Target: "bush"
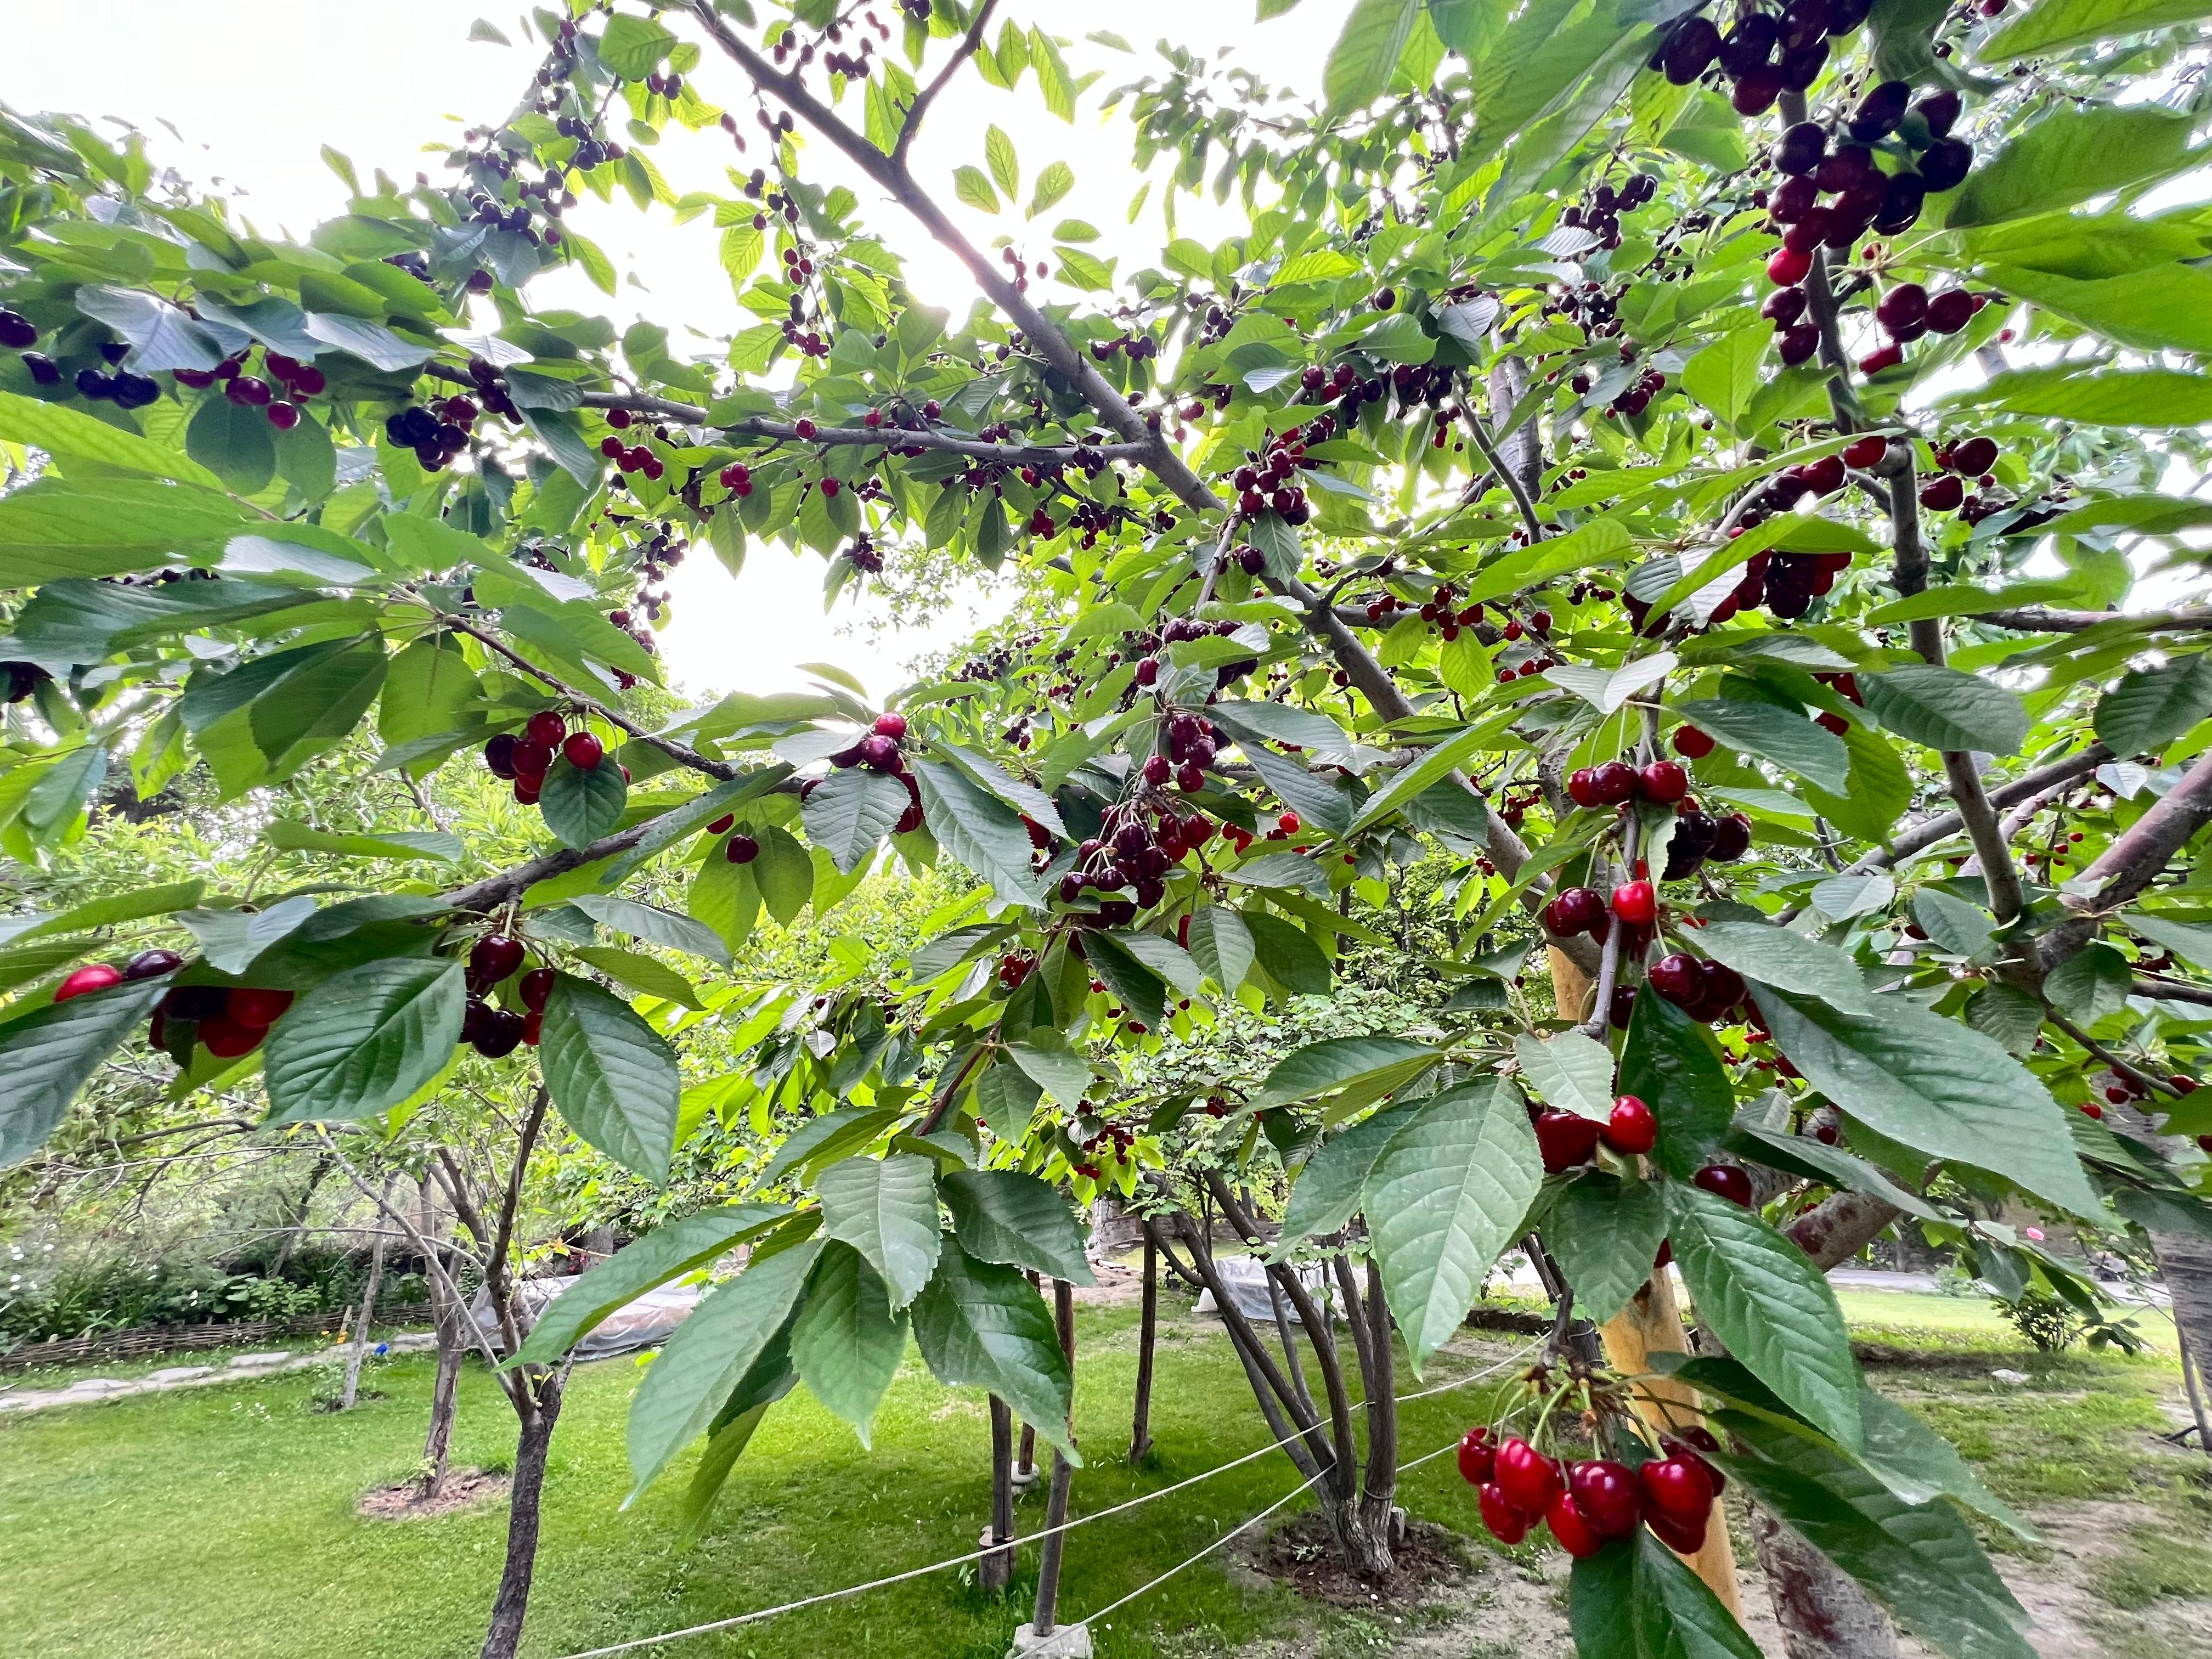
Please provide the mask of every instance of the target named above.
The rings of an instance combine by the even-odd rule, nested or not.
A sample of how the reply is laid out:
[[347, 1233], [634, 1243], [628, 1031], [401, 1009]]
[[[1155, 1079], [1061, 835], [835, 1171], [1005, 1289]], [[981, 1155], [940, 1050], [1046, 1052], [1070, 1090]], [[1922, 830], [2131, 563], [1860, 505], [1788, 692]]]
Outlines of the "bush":
[[2082, 1322], [2072, 1308], [2059, 1297], [2033, 1287], [2028, 1287], [2015, 1303], [1993, 1297], [1996, 1307], [2039, 1351], [2059, 1352], [2071, 1346], [2081, 1333]]

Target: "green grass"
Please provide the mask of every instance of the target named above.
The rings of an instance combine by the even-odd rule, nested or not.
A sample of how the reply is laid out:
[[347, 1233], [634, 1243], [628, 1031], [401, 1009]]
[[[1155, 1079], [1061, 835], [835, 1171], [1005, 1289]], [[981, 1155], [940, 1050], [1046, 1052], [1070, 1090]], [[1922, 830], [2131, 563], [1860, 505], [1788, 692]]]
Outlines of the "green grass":
[[[368, 1380], [384, 1396], [341, 1417], [312, 1411], [320, 1371], [0, 1420], [0, 1534], [9, 1540], [0, 1585], [0, 1628], [43, 1659], [473, 1655], [501, 1560], [505, 1505], [398, 1524], [359, 1519], [353, 1504], [362, 1492], [405, 1477], [419, 1454], [431, 1369], [410, 1357], [380, 1366]], [[987, 1507], [988, 1419], [979, 1394], [939, 1388], [910, 1355], [877, 1422], [873, 1453], [800, 1393], [773, 1413], [726, 1488], [710, 1535], [688, 1553], [675, 1547], [684, 1462], [627, 1513], [623, 1420], [638, 1370], [631, 1360], [602, 1362], [576, 1373], [554, 1446], [526, 1653], [552, 1656], [772, 1605], [963, 1553], [975, 1540]], [[1083, 1310], [1077, 1433], [1094, 1461], [1076, 1476], [1077, 1515], [1195, 1474], [1267, 1439], [1244, 1379], [1219, 1332], [1164, 1320], [1154, 1410], [1155, 1462], [1133, 1473], [1123, 1463], [1135, 1352], [1133, 1311]], [[1030, 1548], [1011, 1598], [987, 1598], [957, 1570], [684, 1645], [684, 1657], [997, 1656], [1026, 1614], [1036, 1553]], [[1289, 1462], [1273, 1455], [1070, 1538], [1060, 1607], [1069, 1619], [1103, 1605], [1186, 1558], [1297, 1484]], [[1132, 1656], [1210, 1650], [1207, 1643], [1311, 1626], [1319, 1615], [1285, 1592], [1235, 1578], [1206, 1561], [1096, 1632], [1103, 1655]], [[454, 1462], [492, 1465], [512, 1457], [514, 1419], [485, 1372], [472, 1364], [465, 1379]], [[1446, 1444], [1486, 1407], [1484, 1385], [1408, 1406], [1401, 1435], [1407, 1458]], [[1471, 1495], [1444, 1456], [1408, 1475], [1405, 1498], [1416, 1513], [1468, 1534], [1479, 1530]], [[1042, 1525], [1042, 1481], [1020, 1510], [1021, 1530]], [[1432, 1382], [1467, 1365], [1440, 1357]]]

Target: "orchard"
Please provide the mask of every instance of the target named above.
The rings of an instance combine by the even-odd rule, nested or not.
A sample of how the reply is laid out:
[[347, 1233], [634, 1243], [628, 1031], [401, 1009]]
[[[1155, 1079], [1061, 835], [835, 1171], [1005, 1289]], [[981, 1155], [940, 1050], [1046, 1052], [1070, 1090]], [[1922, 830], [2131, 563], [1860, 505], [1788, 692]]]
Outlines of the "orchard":
[[[1960, 1659], [2036, 1651], [1983, 1540], [2023, 1525], [1929, 1425], [1865, 1384], [1826, 1271], [1904, 1231], [2115, 1334], [2085, 1255], [2115, 1251], [2155, 1267], [2189, 1353], [2212, 1357], [2212, 1108], [2197, 1100], [2212, 1005], [2212, 615], [2201, 564], [2212, 400], [2205, 16], [2197, 0], [1357, 1], [1310, 85], [1283, 92], [1182, 52], [1152, 60], [1062, 8], [991, 0], [562, 0], [536, 11], [520, 99], [399, 175], [336, 155], [330, 217], [293, 242], [72, 117], [0, 112], [0, 656], [7, 671], [0, 848], [33, 873], [96, 839], [113, 802], [187, 790], [333, 874], [284, 890], [234, 865], [0, 921], [0, 1162], [19, 1164], [107, 1101], [101, 1079], [155, 1067], [171, 1101], [380, 1144], [427, 1171], [453, 1148], [442, 1100], [507, 1101], [493, 1176], [462, 1184], [520, 1432], [506, 1564], [483, 1652], [514, 1654], [529, 1611], [541, 1484], [578, 1340], [641, 1294], [746, 1250], [640, 1377], [627, 1437], [640, 1490], [706, 1439], [686, 1504], [701, 1526], [761, 1422], [799, 1386], [866, 1437], [911, 1340], [936, 1378], [990, 1395], [1000, 1490], [1015, 1419], [1052, 1449], [1051, 1526], [1081, 1488], [1068, 1288], [1090, 1278], [1076, 1207], [1115, 1199], [1178, 1278], [1212, 1291], [1257, 1407], [1351, 1574], [1386, 1577], [1402, 1542], [1395, 1393], [1423, 1382], [1507, 1249], [1534, 1261], [1557, 1315], [1540, 1356], [1456, 1454], [1495, 1539], [1564, 1548], [1583, 1656], [1752, 1655], [1720, 1493], [1741, 1494], [1790, 1659], [1894, 1654], [1898, 1632]], [[673, 569], [814, 559], [833, 603], [919, 568], [1014, 578], [1014, 614], [880, 704], [835, 676], [682, 706], [655, 648]], [[745, 1193], [647, 1230], [528, 1322], [510, 1235], [526, 1172], [563, 1133], [651, 1188], [707, 1123], [781, 1139]], [[930, 872], [962, 890], [899, 959], [830, 963], [810, 984], [694, 986], [647, 946], [707, 969], [868, 879]], [[591, 229], [625, 212], [712, 219], [734, 309], [617, 325], [535, 296], [549, 276], [621, 283]], [[511, 795], [513, 858], [462, 844], [458, 884], [390, 873], [427, 831], [298, 823], [287, 805], [344, 767], [415, 799], [463, 779]], [[1304, 1040], [1259, 1076], [1165, 1067], [1231, 1016], [1277, 1026], [1372, 946], [1435, 1013], [1419, 1030]], [[1127, 164], [1143, 256], [1103, 258], [1059, 162], [1026, 179], [1015, 136], [1082, 117]], [[933, 108], [975, 98], [996, 112], [984, 153], [939, 174], [915, 155]], [[652, 154], [678, 128], [725, 146], [727, 188], [676, 195]], [[1224, 1226], [1264, 1263], [1277, 1331], [1242, 1315], [1213, 1250]], [[973, 296], [942, 308], [908, 287], [908, 250], [929, 243], [967, 273]], [[1176, 232], [1178, 200], [1242, 222], [1212, 244]], [[1257, 30], [1299, 28], [1298, 0], [1260, 0]], [[1034, 1622], [1054, 1628], [1052, 1536]]]

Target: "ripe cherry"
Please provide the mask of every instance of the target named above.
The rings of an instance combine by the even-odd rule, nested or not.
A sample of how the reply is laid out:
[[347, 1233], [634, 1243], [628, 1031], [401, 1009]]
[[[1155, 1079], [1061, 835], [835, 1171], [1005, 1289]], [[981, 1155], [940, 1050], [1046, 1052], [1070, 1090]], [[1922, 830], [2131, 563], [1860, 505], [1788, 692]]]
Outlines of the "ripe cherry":
[[1581, 1559], [1595, 1554], [1607, 1541], [1581, 1514], [1571, 1493], [1561, 1492], [1547, 1507], [1544, 1516], [1555, 1539], [1571, 1558]]
[[1656, 920], [1657, 897], [1652, 884], [1647, 880], [1635, 880], [1616, 886], [1612, 899], [1612, 910], [1622, 921], [1632, 927], [1649, 926]]
[[525, 735], [530, 740], [541, 744], [550, 750], [559, 746], [567, 734], [565, 720], [558, 713], [548, 710], [532, 714], [526, 725]]
[[1638, 791], [1638, 775], [1636, 769], [1624, 762], [1616, 760], [1604, 763], [1594, 769], [1590, 788], [1599, 803], [1607, 805], [1618, 805], [1632, 799]]
[[527, 1023], [525, 1017], [506, 1009], [492, 1008], [484, 1020], [484, 1029], [472, 1041], [479, 1055], [489, 1058], [500, 1058], [510, 1054], [523, 1042]]
[[593, 771], [600, 765], [605, 755], [603, 745], [597, 737], [586, 732], [578, 732], [568, 736], [564, 741], [562, 752], [571, 765], [580, 770]]
[[1617, 1098], [1601, 1134], [1606, 1145], [1617, 1152], [1630, 1155], [1649, 1153], [1656, 1143], [1658, 1125], [1650, 1107], [1638, 1096], [1625, 1095]]
[[1496, 1483], [1510, 1504], [1528, 1516], [1540, 1515], [1565, 1486], [1558, 1463], [1518, 1437], [1505, 1440], [1498, 1449]]
[[555, 750], [549, 744], [530, 738], [517, 741], [508, 754], [508, 761], [517, 781], [527, 781], [534, 789], [541, 784], [552, 763]]
[[1880, 463], [1887, 454], [1888, 441], [1879, 434], [1869, 434], [1854, 440], [1841, 453], [1847, 466], [1862, 471], [1869, 470]]
[[1567, 781], [1569, 796], [1579, 805], [1588, 808], [1595, 808], [1600, 805], [1595, 785], [1595, 768], [1579, 768], [1571, 774]]
[[1298, 833], [1302, 827], [1302, 822], [1296, 811], [1284, 811], [1277, 819], [1277, 828], [1286, 836]]
[[1753, 1192], [1750, 1176], [1740, 1165], [1715, 1164], [1701, 1167], [1693, 1176], [1693, 1184], [1704, 1190], [1746, 1208], [1752, 1207]]
[[732, 836], [726, 848], [726, 857], [728, 862], [740, 866], [750, 864], [758, 857], [760, 850], [759, 842], [750, 836], [741, 834]]
[[1964, 289], [1953, 289], [1933, 296], [1929, 302], [1926, 316], [1927, 327], [1933, 332], [1946, 335], [1954, 334], [1964, 328], [1975, 312], [1972, 296]]
[[1605, 902], [1596, 890], [1584, 886], [1563, 890], [1547, 907], [1544, 918], [1547, 926], [1553, 933], [1566, 936], [1589, 933], [1605, 922]]
[[201, 1022], [198, 1027], [198, 1040], [211, 1055], [222, 1059], [236, 1059], [253, 1051], [267, 1036], [266, 1027], [243, 1026], [227, 1018], [217, 1018]]
[[295, 994], [289, 990], [255, 988], [236, 988], [228, 992], [226, 1012], [228, 1018], [242, 1026], [264, 1030], [274, 1024], [294, 1002]]
[[513, 758], [518, 740], [511, 734], [501, 733], [487, 740], [483, 751], [487, 767], [495, 775], [506, 780], [512, 780], [516, 775]]
[[1924, 287], [1917, 283], [1902, 283], [1890, 289], [1876, 304], [1875, 313], [1878, 323], [1893, 336], [1902, 338], [1912, 337], [1906, 331], [1925, 326], [1929, 298]]
[[1479, 1493], [1479, 1508], [1485, 1527], [1500, 1541], [1510, 1546], [1521, 1543], [1534, 1523], [1534, 1517], [1514, 1506], [1505, 1496], [1500, 1486], [1494, 1481], [1482, 1485]]
[[1147, 781], [1157, 787], [1164, 787], [1171, 778], [1175, 769], [1165, 754], [1155, 753], [1146, 759], [1143, 770]]
[[886, 713], [878, 716], [873, 725], [873, 733], [896, 741], [902, 739], [908, 733], [908, 726], [905, 716], [896, 713]]
[[53, 1000], [58, 1003], [123, 983], [125, 976], [121, 971], [109, 964], [95, 963], [78, 968], [64, 978], [54, 993]]
[[1918, 498], [1921, 506], [1932, 512], [1949, 512], [1956, 510], [1963, 502], [1965, 492], [1962, 481], [1957, 476], [1945, 475], [1932, 479], [1919, 490]]
[[541, 967], [525, 973], [520, 981], [519, 988], [525, 1006], [532, 1012], [543, 1012], [558, 976], [551, 969]]
[[1780, 287], [1792, 287], [1802, 282], [1811, 270], [1811, 252], [1784, 247], [1777, 250], [1768, 259], [1766, 270], [1770, 281]]
[[733, 827], [735, 820], [734, 813], [726, 813], [707, 825], [707, 834], [719, 836], [726, 833]]
[[526, 806], [538, 805], [541, 799], [544, 780], [543, 775], [528, 778], [518, 776], [513, 785], [513, 798], [517, 803]]
[[1638, 775], [1637, 792], [1643, 799], [1660, 805], [1671, 805], [1680, 801], [1687, 794], [1689, 781], [1686, 769], [1677, 763], [1660, 759], [1647, 764]]
[[1469, 1430], [1460, 1442], [1457, 1452], [1457, 1463], [1460, 1473], [1469, 1484], [1480, 1486], [1492, 1480], [1494, 1474], [1496, 1448], [1491, 1442], [1491, 1429], [1486, 1425], [1479, 1425]]
[[1700, 1000], [1704, 988], [1704, 968], [1697, 958], [1686, 952], [1675, 951], [1663, 957], [1648, 970], [1647, 979], [1652, 989], [1668, 1001], [1686, 1010]]
[[1702, 1461], [1675, 1455], [1644, 1463], [1638, 1474], [1648, 1510], [1680, 1527], [1698, 1526], [1709, 1520], [1716, 1493]]
[[527, 953], [521, 940], [502, 934], [489, 934], [480, 939], [472, 945], [468, 961], [469, 977], [485, 991], [504, 981], [521, 967]]
[[1612, 1460], [1591, 1460], [1574, 1463], [1570, 1472], [1570, 1491], [1579, 1516], [1601, 1538], [1625, 1537], [1633, 1533], [1643, 1514], [1643, 1497], [1636, 1475], [1626, 1465]]
[[1998, 447], [1995, 441], [1984, 435], [1978, 435], [1964, 440], [1951, 447], [1947, 463], [1949, 471], [1968, 477], [1978, 477], [1990, 471], [1999, 455]]
[[1714, 839], [1706, 854], [1709, 860], [1720, 862], [1731, 862], [1742, 857], [1749, 848], [1752, 835], [1752, 824], [1747, 815], [1737, 811], [1718, 820]]
[[127, 961], [121, 975], [125, 981], [135, 981], [164, 976], [175, 971], [183, 965], [184, 957], [173, 951], [156, 948], [138, 952]]
[[1588, 1161], [1598, 1143], [1601, 1129], [1595, 1121], [1571, 1112], [1549, 1109], [1537, 1115], [1534, 1129], [1547, 1173], [1558, 1174]]
[[1662, 1541], [1683, 1556], [1693, 1556], [1703, 1549], [1707, 1537], [1709, 1521], [1690, 1525], [1683, 1525], [1665, 1516], [1655, 1512], [1646, 1514], [1645, 1522]]
[[1677, 728], [1672, 737], [1672, 747], [1687, 759], [1696, 760], [1710, 755], [1715, 748], [1715, 739], [1698, 728], [1685, 725]]

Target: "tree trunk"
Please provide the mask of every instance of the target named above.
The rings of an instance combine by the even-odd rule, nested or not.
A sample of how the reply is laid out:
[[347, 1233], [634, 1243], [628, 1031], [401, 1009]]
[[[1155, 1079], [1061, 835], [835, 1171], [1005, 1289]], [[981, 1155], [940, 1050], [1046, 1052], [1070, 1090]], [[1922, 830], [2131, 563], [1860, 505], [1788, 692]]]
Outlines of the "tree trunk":
[[292, 1254], [307, 1232], [307, 1222], [314, 1194], [326, 1176], [333, 1161], [328, 1154], [324, 1154], [310, 1167], [300, 1194], [291, 1206], [289, 1219], [284, 1224], [284, 1236], [266, 1272], [271, 1279], [281, 1279]]
[[533, 1575], [539, 1535], [543, 1487], [551, 1440], [562, 1401], [563, 1380], [557, 1374], [542, 1377], [533, 1388], [526, 1377], [515, 1380], [520, 1431], [511, 1485], [509, 1526], [505, 1563], [480, 1659], [514, 1659], [519, 1650]]
[[1149, 1431], [1149, 1413], [1153, 1376], [1158, 1291], [1158, 1260], [1157, 1248], [1148, 1236], [1145, 1243], [1139, 1353], [1133, 1415], [1133, 1435], [1127, 1460], [1133, 1467], [1149, 1455], [1152, 1443]]
[[[2154, 1256], [2171, 1298], [2171, 1310], [2187, 1364], [2193, 1365], [2197, 1382], [2212, 1387], [2207, 1367], [2212, 1364], [2212, 1243], [2201, 1235], [2158, 1231], [2150, 1234]], [[2200, 1436], [2204, 1435], [2203, 1404], [2192, 1389], [2192, 1406], [2198, 1416]], [[2212, 1457], [2212, 1442], [2202, 1447]]]
[[[1041, 1547], [1040, 1575], [1033, 1611], [1032, 1631], [1039, 1637], [1048, 1635], [1056, 1628], [1057, 1598], [1066, 1534], [1060, 1530], [1067, 1518], [1073, 1468], [1064, 1452], [1054, 1448], [1044, 1537]], [[1060, 1343], [1073, 1378], [1074, 1358], [1074, 1333], [1071, 1285], [1065, 1280], [1054, 1279], [1055, 1314]], [[1069, 1441], [1073, 1442], [1072, 1387], [1069, 1416], [1066, 1430]]]
[[1895, 1659], [1899, 1650], [1893, 1626], [1886, 1613], [1850, 1578], [1797, 1534], [1765, 1510], [1754, 1504], [1750, 1514], [1760, 1562], [1767, 1577], [1771, 1604], [1783, 1630], [1788, 1659]]
[[1363, 1522], [1370, 1530], [1379, 1530], [1387, 1548], [1400, 1541], [1400, 1513], [1395, 1502], [1399, 1443], [1391, 1325], [1379, 1268], [1371, 1254], [1367, 1261], [1367, 1285], [1364, 1308], [1355, 1302], [1347, 1306], [1348, 1317], [1356, 1321], [1364, 1316], [1369, 1340], [1365, 1346], [1367, 1373], [1364, 1377], [1368, 1426], [1367, 1460], [1361, 1507]]
[[1320, 1490], [1322, 1513], [1340, 1559], [1350, 1570], [1364, 1579], [1387, 1578], [1395, 1565], [1387, 1505], [1378, 1525], [1365, 1499], [1342, 1500], [1328, 1490], [1334, 1482], [1326, 1480]]
[[985, 1591], [994, 1594], [1003, 1592], [1011, 1582], [1014, 1564], [1014, 1502], [1012, 1472], [1013, 1433], [1011, 1409], [1004, 1400], [994, 1395], [989, 1397], [992, 1455], [991, 1513], [987, 1543], [979, 1560], [979, 1582]]
[[[351, 1410], [356, 1403], [360, 1375], [369, 1346], [372, 1320], [382, 1277], [388, 1237], [380, 1209], [377, 1231], [355, 1337], [346, 1364], [339, 1410]], [[383, 1203], [388, 1206], [397, 1176], [386, 1178]]]
[[[447, 1476], [452, 1435], [457, 1413], [458, 1388], [465, 1346], [466, 1306], [447, 1289], [445, 1275], [434, 1270], [427, 1277], [437, 1345], [436, 1368], [422, 1459], [422, 1496], [425, 1500], [438, 1497]], [[422, 1235], [434, 1250], [441, 1230], [434, 1220], [432, 1183], [426, 1175], [422, 1189]]]

